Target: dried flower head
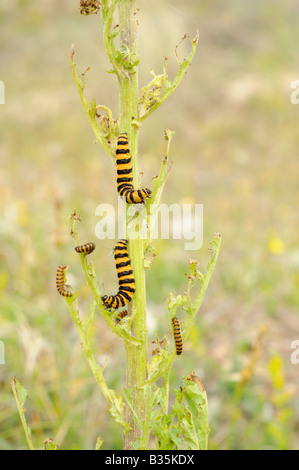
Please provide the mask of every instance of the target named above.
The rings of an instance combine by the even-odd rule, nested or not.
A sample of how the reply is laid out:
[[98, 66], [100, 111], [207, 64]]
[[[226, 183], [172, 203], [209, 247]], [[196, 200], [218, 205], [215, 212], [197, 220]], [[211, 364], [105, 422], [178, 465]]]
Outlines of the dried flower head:
[[80, 0], [80, 7], [79, 7], [81, 15], [97, 14], [100, 9], [100, 1], [96, 0]]

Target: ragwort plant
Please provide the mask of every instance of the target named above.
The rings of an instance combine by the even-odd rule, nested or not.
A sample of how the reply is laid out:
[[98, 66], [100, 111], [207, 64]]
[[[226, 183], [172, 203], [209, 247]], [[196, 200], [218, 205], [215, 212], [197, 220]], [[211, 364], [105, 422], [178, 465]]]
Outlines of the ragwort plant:
[[[169, 403], [169, 377], [172, 366], [189, 334], [194, 323], [216, 263], [220, 247], [221, 238], [217, 233], [211, 244], [211, 258], [205, 274], [201, 273], [197, 260], [190, 260], [186, 293], [182, 295], [170, 295], [167, 301], [169, 320], [169, 331], [175, 334], [180, 343], [177, 350], [174, 341], [169, 341], [166, 336], [162, 341], [158, 341], [155, 353], [149, 362], [147, 356], [146, 303], [145, 270], [151, 266], [153, 248], [150, 239], [150, 229], [145, 236], [130, 237], [129, 224], [131, 220], [127, 215], [126, 235], [130, 259], [135, 281], [135, 292], [129, 306], [129, 314], [122, 320], [117, 310], [112, 312], [105, 308], [95, 268], [87, 252], [77, 249], [84, 275], [90, 289], [92, 300], [87, 318], [84, 322], [79, 315], [78, 294], [65, 285], [65, 271], [69, 266], [64, 266], [57, 282], [78, 331], [83, 350], [95, 378], [108, 404], [111, 415], [123, 430], [123, 449], [148, 449], [154, 445], [156, 449], [189, 449], [196, 450], [207, 449], [208, 437], [208, 405], [206, 393], [198, 377], [192, 372], [183, 379], [181, 388], [175, 391], [175, 400], [170, 410]], [[87, 73], [78, 75], [74, 60], [75, 50], [71, 48], [70, 61], [73, 74], [86, 116], [97, 139], [111, 160], [112, 164], [116, 165], [116, 144], [119, 133], [126, 133], [129, 141], [132, 169], [133, 188], [138, 189], [138, 140], [139, 130], [149, 116], [167, 100], [176, 89], [190, 65], [198, 43], [198, 31], [193, 39], [186, 35], [181, 39], [190, 41], [190, 55], [185, 59], [180, 61], [177, 46], [175, 52], [178, 62], [178, 71], [174, 80], [170, 80], [167, 73], [167, 58], [163, 65], [163, 72], [159, 75], [153, 74], [153, 79], [139, 93], [138, 82], [138, 58], [136, 20], [137, 0], [80, 0], [80, 11], [82, 15], [98, 14], [103, 24], [103, 43], [112, 67], [110, 71], [116, 76], [119, 92], [119, 116], [115, 118], [108, 106], [87, 101], [84, 94]], [[105, 380], [104, 373], [107, 362], [101, 367], [96, 361], [89, 340], [89, 330], [94, 320], [94, 313], [97, 308], [108, 326], [122, 341], [126, 355], [126, 385], [121, 392], [109, 388]], [[137, 228], [149, 227], [156, 215], [169, 171], [169, 152], [173, 131], [165, 131], [166, 151], [158, 175], [153, 180], [152, 197], [147, 199], [137, 214], [138, 219]], [[77, 246], [87, 241], [80, 241], [76, 225], [80, 218], [75, 212], [70, 217], [71, 234]], [[101, 438], [96, 447], [101, 448]], [[26, 432], [26, 424], [21, 417]], [[175, 316], [179, 321], [172, 322]], [[117, 24], [114, 18], [118, 15]], [[121, 202], [127, 208], [126, 202]]]

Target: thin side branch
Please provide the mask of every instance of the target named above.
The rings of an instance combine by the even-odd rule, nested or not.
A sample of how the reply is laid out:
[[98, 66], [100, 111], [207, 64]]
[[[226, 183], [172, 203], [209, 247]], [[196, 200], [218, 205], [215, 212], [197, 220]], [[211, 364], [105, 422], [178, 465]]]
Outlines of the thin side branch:
[[100, 367], [97, 363], [93, 354], [91, 348], [87, 335], [86, 331], [84, 327], [80, 318], [78, 307], [78, 303], [77, 298], [74, 302], [72, 298], [66, 298], [66, 300], [70, 313], [75, 324], [81, 340], [82, 344], [82, 349], [85, 354], [93, 374], [103, 394], [107, 401], [113, 404], [113, 398], [103, 376], [104, 367]]
[[78, 76], [73, 58], [75, 53], [73, 45], [70, 52], [70, 61], [73, 74], [74, 78], [84, 110], [93, 131], [98, 141], [109, 156], [113, 164], [116, 165], [114, 151], [109, 144], [101, 132], [96, 121], [96, 106], [92, 107], [89, 104], [84, 95], [85, 81], [85, 73], [83, 76], [82, 81]]
[[[87, 259], [84, 253], [82, 253], [77, 255], [81, 258], [80, 259], [82, 268], [87, 282], [89, 286], [95, 302], [101, 313], [103, 318], [107, 324], [116, 335], [127, 344], [128, 343], [136, 346], [141, 344], [141, 341], [135, 338], [130, 334], [122, 328], [117, 325], [111, 315], [106, 308], [105, 308], [101, 299], [102, 293], [99, 288], [97, 278], [94, 269], [93, 264], [90, 262], [88, 265]], [[76, 218], [74, 214], [69, 217], [71, 228], [71, 234], [75, 241], [77, 245], [81, 244], [79, 242], [78, 234], [75, 227]]]
[[[212, 243], [213, 250], [212, 257], [208, 265], [206, 274], [201, 279], [201, 284], [194, 303], [192, 303], [191, 298], [186, 298], [190, 296], [179, 296], [177, 301], [174, 301], [172, 307], [168, 307], [170, 311], [170, 321], [173, 316], [175, 311], [181, 306], [183, 306], [187, 301], [189, 304], [185, 309], [189, 311], [190, 315], [187, 320], [186, 325], [182, 333], [183, 343], [187, 340], [195, 321], [195, 319], [207, 289], [218, 258], [221, 242], [221, 235], [216, 234]], [[146, 384], [154, 383], [170, 369], [176, 357], [176, 351], [174, 349], [169, 356], [164, 357], [156, 369], [145, 383]]]
[[[189, 36], [185, 35], [180, 43], [175, 50], [175, 54], [179, 63], [179, 70], [175, 78], [172, 82], [168, 81], [165, 76], [164, 79], [164, 89], [160, 95], [150, 107], [144, 113], [139, 119], [135, 119], [133, 122], [138, 128], [144, 120], [148, 117], [168, 99], [176, 89], [186, 73], [189, 66], [194, 56], [197, 46], [199, 38], [199, 33], [197, 28], [195, 38], [191, 39]], [[179, 60], [177, 53], [177, 49], [181, 42], [187, 38], [190, 39], [192, 47], [190, 55], [182, 61]], [[164, 63], [164, 76], [166, 72], [165, 73], [165, 68], [166, 60]]]
[[170, 129], [165, 132], [165, 138], [167, 141], [167, 146], [166, 153], [161, 166], [158, 176], [154, 180], [151, 198], [146, 200], [145, 206], [148, 214], [149, 214], [148, 222], [149, 232], [149, 236], [146, 242], [147, 247], [151, 242], [150, 235], [155, 225], [162, 195], [168, 176], [170, 172], [168, 165], [169, 154], [171, 141], [173, 136], [176, 133]]
[[19, 414], [23, 427], [27, 442], [30, 449], [31, 450], [35, 450], [31, 437], [31, 431], [27, 423], [25, 415], [26, 410], [24, 406], [25, 402], [28, 397], [27, 391], [24, 388], [20, 383], [15, 376], [11, 383], [12, 390], [15, 398]]

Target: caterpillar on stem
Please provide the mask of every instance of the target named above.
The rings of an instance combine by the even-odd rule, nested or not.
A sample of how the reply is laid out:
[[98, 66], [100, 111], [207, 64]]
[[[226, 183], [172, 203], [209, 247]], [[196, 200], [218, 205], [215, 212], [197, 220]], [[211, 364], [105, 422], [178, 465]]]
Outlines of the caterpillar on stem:
[[116, 152], [117, 176], [117, 189], [120, 196], [125, 198], [126, 202], [129, 204], [137, 204], [144, 203], [145, 199], [151, 197], [151, 190], [146, 188], [139, 190], [134, 190], [133, 183], [131, 159], [127, 136], [126, 132], [119, 135]]
[[59, 265], [57, 270], [56, 277], [56, 284], [57, 290], [59, 294], [65, 297], [72, 297], [73, 294], [72, 294], [70, 286], [65, 285], [66, 279], [65, 271], [71, 266], [61, 265]]
[[117, 294], [113, 296], [107, 295], [102, 296], [102, 300], [106, 308], [113, 309], [117, 309], [125, 305], [131, 301], [133, 297], [135, 290], [135, 281], [131, 267], [131, 262], [128, 256], [127, 243], [129, 241], [122, 239], [117, 244], [114, 250], [114, 256], [116, 264], [117, 274], [119, 282], [119, 290]]

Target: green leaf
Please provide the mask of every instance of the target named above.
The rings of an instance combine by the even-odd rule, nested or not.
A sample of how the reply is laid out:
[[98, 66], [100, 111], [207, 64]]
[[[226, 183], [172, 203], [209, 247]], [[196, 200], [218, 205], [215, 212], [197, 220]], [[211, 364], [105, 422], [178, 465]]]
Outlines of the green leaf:
[[145, 254], [144, 257], [144, 268], [146, 269], [150, 268], [150, 267], [156, 256], [155, 251], [154, 253], [155, 249], [152, 245], [148, 245], [146, 248]]
[[22, 404], [23, 405], [24, 405], [28, 397], [29, 396], [27, 391], [16, 378], [15, 380], [15, 384], [16, 390], [18, 394], [18, 396]]
[[96, 101], [97, 100], [93, 99], [90, 104], [90, 115], [93, 117], [95, 117], [96, 113], [96, 105], [97, 107]]
[[184, 296], [180, 295], [174, 296], [171, 292], [167, 301], [167, 308], [169, 311], [171, 319], [175, 314], [177, 310], [183, 303], [185, 299]]
[[35, 450], [34, 447], [33, 443], [31, 439], [31, 430], [26, 421], [24, 404], [28, 397], [28, 395], [27, 391], [21, 384], [17, 379], [15, 376], [14, 378], [11, 382], [11, 385], [12, 389], [16, 402], [19, 414], [27, 441], [28, 445], [31, 450]]
[[215, 266], [213, 266], [215, 262], [217, 259], [219, 253], [221, 242], [221, 235], [217, 233], [216, 233], [212, 242], [211, 243], [211, 249], [210, 247], [211, 253], [211, 258], [207, 266], [207, 270], [209, 271]]
[[[189, 380], [183, 379], [184, 386], [182, 389], [182, 394], [188, 405], [189, 410], [191, 414], [190, 419], [191, 417], [193, 425], [196, 435], [196, 439], [193, 434], [193, 433], [189, 435], [190, 440], [190, 444], [196, 443], [199, 450], [203, 450], [207, 449], [208, 437], [209, 432], [208, 419], [208, 404], [207, 395], [205, 391], [201, 389], [198, 383], [192, 382]], [[186, 427], [184, 429], [186, 432]], [[195, 447], [190, 447], [193, 449]]]
[[122, 398], [123, 397], [117, 397], [112, 389], [111, 391], [110, 389], [110, 394], [112, 395], [113, 399], [113, 404], [109, 409], [109, 411], [115, 420], [117, 422], [122, 425], [123, 429], [124, 427], [124, 432], [126, 432], [130, 429], [130, 425], [124, 420], [123, 416], [124, 408], [124, 404]]
[[95, 450], [100, 450], [100, 449], [102, 446], [104, 441], [103, 441], [101, 437], [98, 437], [96, 443]]
[[139, 438], [137, 438], [135, 442], [132, 444], [132, 448], [135, 450], [139, 450], [140, 449], [141, 439]]
[[[170, 414], [162, 413], [153, 415], [153, 433], [156, 437], [156, 445], [158, 450], [182, 449], [199, 450], [203, 450], [207, 449], [208, 436], [209, 432], [208, 421], [208, 405], [206, 393], [198, 377], [192, 372], [188, 377], [183, 379], [183, 387], [175, 391], [175, 400]], [[162, 402], [160, 402], [161, 410], [165, 409]], [[157, 398], [161, 400], [161, 394], [157, 394]]]
[[124, 388], [124, 394], [128, 404], [133, 414], [134, 421], [137, 426], [141, 429], [142, 429], [142, 421], [141, 417], [137, 414], [132, 394], [133, 394], [133, 389], [131, 388]]
[[187, 445], [187, 449], [194, 450], [199, 450], [198, 441], [196, 431], [193, 424], [192, 419], [188, 419], [187, 416], [187, 412], [185, 417], [180, 423], [180, 428], [185, 439], [185, 441]]
[[44, 450], [57, 450], [58, 446], [54, 443], [53, 438], [47, 438], [44, 442]]

